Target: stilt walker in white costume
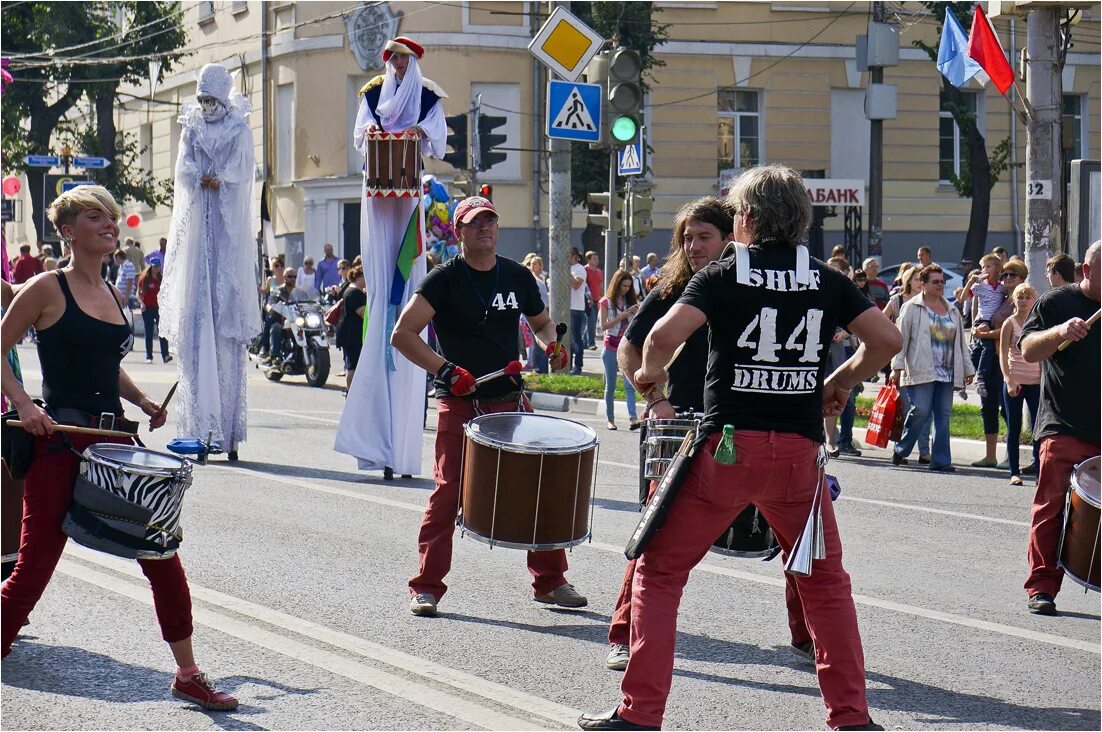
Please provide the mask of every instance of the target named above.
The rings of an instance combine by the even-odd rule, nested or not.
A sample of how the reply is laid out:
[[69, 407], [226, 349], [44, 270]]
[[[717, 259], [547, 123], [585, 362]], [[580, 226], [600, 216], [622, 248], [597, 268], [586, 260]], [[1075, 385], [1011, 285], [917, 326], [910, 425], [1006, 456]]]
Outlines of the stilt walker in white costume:
[[[368, 297], [363, 345], [335, 441], [334, 450], [357, 457], [361, 470], [382, 470], [388, 480], [396, 473], [411, 475], [421, 472], [422, 434], [426, 387], [425, 373], [389, 345], [394, 323], [427, 271], [424, 253], [424, 222], [421, 197], [368, 197], [366, 179], [361, 218], [361, 247]], [[399, 36], [387, 42], [382, 55], [387, 72], [372, 79], [360, 90], [361, 99], [354, 131], [354, 145], [365, 157], [365, 171], [374, 170], [367, 133], [417, 131], [422, 155], [440, 158], [444, 155], [447, 133], [442, 100], [448, 95], [432, 81], [422, 77], [418, 62], [425, 50], [411, 39]], [[420, 176], [417, 172], [414, 185], [421, 194]]]
[[250, 103], [234, 90], [230, 74], [220, 63], [203, 66], [198, 80], [197, 103], [185, 104], [179, 119], [182, 130], [179, 156], [176, 163], [174, 201], [160, 300], [160, 334], [169, 340], [177, 354], [179, 385], [177, 400], [178, 435], [206, 439], [210, 434], [235, 461], [240, 443], [246, 439], [246, 348], [261, 326], [257, 297], [258, 277], [253, 219], [254, 162], [253, 135], [247, 121]]

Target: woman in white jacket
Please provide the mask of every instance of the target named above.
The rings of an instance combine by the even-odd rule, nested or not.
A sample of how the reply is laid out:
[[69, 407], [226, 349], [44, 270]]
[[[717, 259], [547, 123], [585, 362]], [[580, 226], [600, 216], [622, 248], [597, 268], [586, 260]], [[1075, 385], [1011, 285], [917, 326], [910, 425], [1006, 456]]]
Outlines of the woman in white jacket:
[[895, 465], [904, 465], [918, 438], [920, 428], [932, 414], [934, 433], [930, 469], [935, 471], [952, 472], [949, 429], [954, 389], [961, 389], [972, 381], [975, 371], [964, 347], [964, 332], [959, 312], [944, 299], [945, 273], [937, 264], [931, 264], [921, 270], [923, 294], [908, 301], [903, 307], [896, 323], [902, 335], [902, 350], [892, 359], [892, 382], [906, 389], [911, 403], [902, 438], [895, 446], [892, 460]]

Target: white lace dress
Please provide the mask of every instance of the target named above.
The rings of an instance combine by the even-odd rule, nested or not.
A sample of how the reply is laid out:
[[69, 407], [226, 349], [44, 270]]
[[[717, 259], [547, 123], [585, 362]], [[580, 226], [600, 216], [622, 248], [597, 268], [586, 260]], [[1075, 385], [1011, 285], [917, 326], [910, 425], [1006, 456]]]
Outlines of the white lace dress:
[[[246, 346], [260, 330], [257, 260], [253, 220], [254, 160], [252, 133], [246, 121], [248, 102], [236, 94], [224, 118], [208, 122], [196, 104], [185, 105], [180, 121], [182, 127], [180, 151], [176, 167], [174, 205], [160, 301], [162, 334], [169, 340], [177, 354], [179, 385], [175, 406], [178, 435], [206, 439], [210, 434], [226, 451], [235, 450], [246, 438]], [[220, 189], [203, 188], [198, 183], [204, 174], [219, 179]]]

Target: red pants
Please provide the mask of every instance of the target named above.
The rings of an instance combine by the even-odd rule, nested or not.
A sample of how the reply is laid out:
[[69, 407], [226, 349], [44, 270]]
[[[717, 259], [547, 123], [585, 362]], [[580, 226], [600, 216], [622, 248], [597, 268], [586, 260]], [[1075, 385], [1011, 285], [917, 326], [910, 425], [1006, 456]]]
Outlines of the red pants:
[[[802, 531], [810, 510], [817, 476], [816, 443], [801, 436], [776, 432], [740, 431], [734, 436], [739, 463], [732, 465], [717, 464], [711, 456], [721, 435], [714, 433], [698, 454], [661, 528], [637, 563], [632, 590], [630, 660], [621, 685], [624, 698], [619, 710], [622, 717], [637, 724], [660, 726], [672, 680], [678, 608], [690, 570], [706, 555], [713, 541], [749, 503], [756, 505], [770, 525], [782, 549], [787, 554]], [[795, 578], [816, 655], [818, 680], [831, 727], [866, 724], [869, 720], [865, 688], [864, 661], [849, 577], [842, 567], [842, 546], [830, 499], [821, 502], [827, 558], [815, 561], [812, 576]]]
[[[0, 592], [2, 603], [0, 626], [2, 630], [2, 656], [8, 655], [20, 628], [45, 590], [62, 553], [68, 538], [60, 529], [71, 502], [74, 482], [79, 470], [80, 458], [64, 446], [60, 436], [56, 434], [52, 438], [40, 437], [35, 442], [35, 458], [25, 477], [20, 550], [14, 571]], [[137, 560], [151, 585], [156, 613], [164, 640], [171, 643], [189, 638], [193, 632], [190, 594], [185, 574], [178, 555], [165, 560]], [[81, 435], [70, 435], [70, 440], [76, 451], [82, 451], [90, 444], [107, 441], [127, 442]]]
[[1053, 435], [1042, 438], [1040, 448], [1040, 465], [1035, 496], [1031, 512], [1031, 524], [1028, 549], [1029, 574], [1024, 585], [1028, 596], [1044, 593], [1055, 597], [1060, 590], [1064, 572], [1058, 565], [1058, 552], [1063, 523], [1063, 515], [1067, 492], [1075, 465], [1082, 461], [1099, 453], [1099, 446], [1068, 435]]
[[[409, 580], [410, 594], [429, 593], [439, 600], [448, 588], [443, 581], [451, 567], [452, 545], [460, 494], [460, 471], [464, 439], [463, 426], [477, 415], [471, 401], [448, 396], [437, 400], [437, 434], [435, 444], [435, 491], [430, 495], [419, 533], [418, 544], [420, 563], [418, 574]], [[534, 578], [533, 587], [536, 594], [549, 593], [566, 582], [564, 574], [567, 568], [566, 552], [561, 550], [527, 552], [528, 569]], [[516, 412], [516, 402], [483, 403], [478, 406], [483, 413]]]
[[[630, 629], [632, 586], [638, 560], [629, 560], [627, 564], [610, 625], [608, 639], [610, 644], [630, 645]], [[812, 638], [807, 628], [802, 605], [795, 582], [795, 578], [785, 573], [785, 597], [792, 644], [797, 645], [807, 642]], [[649, 495], [652, 496], [657, 487], [657, 481], [651, 481]], [[786, 561], [786, 554], [781, 561]]]

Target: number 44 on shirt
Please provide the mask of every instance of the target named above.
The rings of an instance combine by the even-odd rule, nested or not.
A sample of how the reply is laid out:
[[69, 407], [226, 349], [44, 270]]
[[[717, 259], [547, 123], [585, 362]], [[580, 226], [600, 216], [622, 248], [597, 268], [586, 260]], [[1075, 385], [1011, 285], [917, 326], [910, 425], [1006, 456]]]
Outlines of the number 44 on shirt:
[[[823, 310], [810, 309], [784, 341], [783, 346], [777, 339], [777, 308], [763, 307], [742, 332], [736, 343], [739, 348], [756, 349], [753, 360], [758, 362], [777, 363], [782, 361], [778, 353], [781, 349], [801, 352], [799, 363], [817, 363], [823, 346], [820, 336]], [[755, 335], [755, 331], [759, 332], [757, 340], [751, 340]], [[802, 344], [799, 340], [803, 336]]]
[[503, 293], [496, 293], [492, 301], [491, 305], [500, 311], [507, 309], [520, 309], [514, 292], [510, 291], [504, 299], [503, 297]]

